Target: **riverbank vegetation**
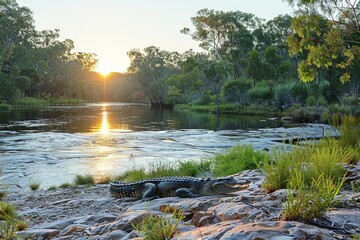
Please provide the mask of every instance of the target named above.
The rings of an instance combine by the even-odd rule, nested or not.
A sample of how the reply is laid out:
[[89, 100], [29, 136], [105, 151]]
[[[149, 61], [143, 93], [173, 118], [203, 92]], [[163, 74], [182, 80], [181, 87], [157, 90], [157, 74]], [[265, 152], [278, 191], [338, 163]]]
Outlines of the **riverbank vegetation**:
[[217, 11], [209, 9], [202, 9], [191, 19], [192, 25], [181, 30], [181, 34], [186, 34], [199, 44], [203, 51], [198, 53], [190, 50], [183, 53], [167, 51], [154, 46], [147, 47], [142, 50], [136, 49], [129, 50], [130, 68], [124, 73], [111, 73], [107, 77], [93, 71], [97, 64], [97, 57], [94, 53], [74, 52], [74, 43], [71, 39], [60, 40], [60, 30], [36, 30], [30, 9], [18, 5], [15, 0], [1, 2], [0, 26], [2, 30], [0, 37], [0, 109], [10, 109], [10, 105], [37, 106], [51, 104], [79, 104], [78, 100], [59, 103], [55, 99], [82, 99], [88, 101], [110, 101], [149, 102], [155, 107], [163, 108], [176, 106], [181, 109], [227, 114], [239, 114], [266, 115], [275, 113], [292, 117], [298, 121], [326, 120], [326, 115], [336, 112], [359, 115], [360, 80], [359, 75], [359, 42], [360, 36], [358, 11], [359, 5], [358, 0], [353, 4], [333, 5], [328, 1], [288, 1], [299, 9], [293, 15], [281, 15], [267, 21], [252, 14], [236, 11]]

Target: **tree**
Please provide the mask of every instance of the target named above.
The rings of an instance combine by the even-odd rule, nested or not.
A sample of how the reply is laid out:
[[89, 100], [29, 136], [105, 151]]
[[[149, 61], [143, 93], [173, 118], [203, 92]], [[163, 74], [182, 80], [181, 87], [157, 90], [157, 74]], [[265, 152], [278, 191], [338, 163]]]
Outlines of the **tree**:
[[291, 55], [302, 54], [306, 55], [305, 59], [300, 62], [299, 67], [299, 75], [302, 80], [306, 82], [313, 81], [317, 76], [318, 70], [330, 69], [330, 67], [334, 68], [341, 73], [339, 78], [340, 82], [344, 83], [350, 81], [352, 73], [352, 67], [355, 62], [359, 61], [360, 51], [360, 5], [358, 0], [353, 1], [347, 0], [344, 1], [340, 0], [288, 0], [290, 4], [297, 4], [299, 7], [298, 16], [293, 19], [292, 26], [295, 33], [289, 37], [287, 41], [289, 46]]
[[174, 52], [169, 52], [165, 51], [153, 46], [144, 49], [143, 53], [136, 49], [134, 49], [128, 52], [128, 55], [130, 59], [130, 66], [128, 69], [129, 73], [135, 74], [137, 80], [143, 88], [145, 95], [149, 98], [152, 105], [162, 108], [167, 105], [166, 98], [168, 94], [168, 87], [166, 83], [166, 79], [173, 74], [179, 72], [179, 57], [178, 53]]
[[17, 4], [15, 0], [2, 0], [0, 3], [0, 15], [1, 13], [0, 22], [0, 72], [7, 63], [8, 58], [12, 55], [14, 48], [21, 43], [25, 41], [31, 37], [34, 30], [33, 22], [34, 23], [30, 9], [25, 7], [21, 7]]
[[166, 82], [169, 87], [169, 95], [177, 97], [182, 103], [186, 103], [191, 102], [193, 105], [193, 95], [199, 88], [202, 85], [202, 81], [200, 79], [201, 72], [200, 67], [200, 63], [196, 61], [196, 56], [189, 56], [181, 66], [182, 72], [178, 74], [174, 74], [167, 79]]
[[232, 64], [233, 70], [233, 74], [237, 77], [241, 75], [241, 71], [244, 67], [243, 65], [247, 52], [250, 51], [253, 45], [253, 37], [250, 30], [258, 26], [261, 20], [252, 14], [240, 12], [241, 11], [230, 12], [218, 11], [206, 9], [200, 9], [198, 12], [196, 17], [191, 18], [192, 22], [195, 27], [195, 31], [193, 33], [189, 28], [185, 28], [180, 32], [190, 35], [195, 40], [200, 42], [199, 46], [208, 51], [216, 57], [219, 62], [226, 60]]
[[208, 85], [215, 95], [216, 113], [219, 114], [219, 99], [222, 87], [223, 87], [227, 79], [226, 77], [230, 68], [230, 64], [226, 61], [219, 62], [219, 61], [210, 60], [204, 68], [205, 80], [205, 84]]
[[277, 53], [277, 48], [273, 45], [266, 48], [262, 58], [258, 51], [254, 50], [250, 53], [248, 60], [248, 66], [247, 70], [250, 77], [257, 80], [265, 80], [270, 91], [273, 97], [276, 107], [282, 112], [282, 100], [276, 97], [275, 87], [277, 83], [284, 78], [290, 67], [289, 61], [284, 60], [282, 56]]

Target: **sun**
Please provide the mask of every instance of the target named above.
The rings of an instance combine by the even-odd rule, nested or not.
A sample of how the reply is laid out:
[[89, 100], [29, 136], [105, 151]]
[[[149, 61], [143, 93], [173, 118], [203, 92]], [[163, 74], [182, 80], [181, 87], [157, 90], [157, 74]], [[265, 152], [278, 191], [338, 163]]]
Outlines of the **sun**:
[[104, 77], [108, 76], [112, 71], [108, 69], [104, 68], [101, 68], [99, 67], [95, 70], [102, 75]]
[[111, 73], [111, 72], [115, 72], [114, 71], [112, 68], [112, 64], [108, 62], [101, 60], [100, 60], [98, 65], [96, 69], [97, 72], [101, 74], [101, 75], [105, 77]]

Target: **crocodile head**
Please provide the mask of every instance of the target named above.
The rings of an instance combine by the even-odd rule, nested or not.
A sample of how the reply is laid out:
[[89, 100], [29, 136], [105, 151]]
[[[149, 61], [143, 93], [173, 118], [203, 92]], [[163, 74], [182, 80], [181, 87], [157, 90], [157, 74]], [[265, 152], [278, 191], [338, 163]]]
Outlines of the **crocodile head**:
[[225, 178], [219, 178], [217, 179], [213, 182], [211, 187], [213, 191], [219, 194], [225, 194], [248, 189], [250, 183], [252, 183], [248, 180], [244, 179], [245, 180], [236, 179], [232, 177], [229, 177]]

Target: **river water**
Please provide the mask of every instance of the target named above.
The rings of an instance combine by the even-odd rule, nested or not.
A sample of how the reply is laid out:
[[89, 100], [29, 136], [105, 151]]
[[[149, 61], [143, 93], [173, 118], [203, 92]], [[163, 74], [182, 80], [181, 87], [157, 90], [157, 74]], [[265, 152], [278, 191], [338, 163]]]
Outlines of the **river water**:
[[277, 121], [267, 120], [261, 117], [230, 115], [224, 115], [217, 117], [211, 114], [172, 110], [158, 111], [147, 105], [122, 103], [99, 103], [75, 107], [50, 107], [37, 110], [15, 110], [8, 112], [0, 112], [0, 164], [2, 169], [1, 182], [7, 184], [10, 190], [14, 188], [27, 189], [30, 183], [37, 182], [43, 188], [73, 181], [76, 174], [92, 174], [98, 178], [102, 176], [118, 174], [134, 167], [148, 167], [155, 164], [167, 162], [172, 164], [182, 160], [197, 160], [210, 157], [217, 153], [223, 152], [228, 148], [237, 144], [259, 129], [280, 127]]

